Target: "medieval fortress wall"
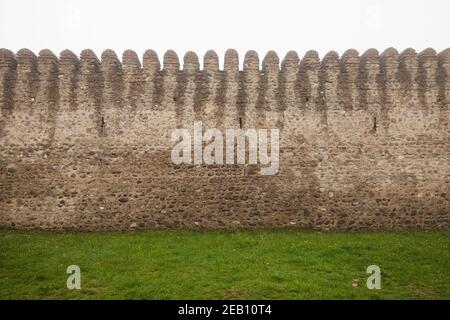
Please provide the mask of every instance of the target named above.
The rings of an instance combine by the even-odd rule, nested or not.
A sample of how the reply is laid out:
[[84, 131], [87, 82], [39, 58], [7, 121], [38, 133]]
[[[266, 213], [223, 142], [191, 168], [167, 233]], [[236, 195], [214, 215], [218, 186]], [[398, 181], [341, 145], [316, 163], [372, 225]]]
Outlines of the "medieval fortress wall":
[[[290, 51], [281, 62], [275, 52], [269, 52], [260, 63], [256, 52], [247, 51], [241, 71], [237, 51], [227, 50], [224, 61], [224, 69], [220, 71], [217, 53], [210, 51], [205, 54], [202, 71], [196, 54], [188, 51], [181, 64], [175, 52], [167, 51], [161, 65], [155, 52], [147, 50], [141, 62], [133, 51], [124, 51], [121, 62], [112, 50], [105, 51], [100, 59], [90, 50], [84, 50], [79, 57], [66, 49], [58, 58], [49, 50], [42, 50], [38, 56], [25, 48], [15, 54], [2, 48], [0, 57], [0, 227], [26, 229], [122, 230], [140, 228], [292, 227], [330, 229], [450, 229], [450, 49], [437, 54], [432, 48], [417, 54], [412, 48], [399, 53], [391, 48], [380, 54], [373, 48], [361, 54], [350, 49], [340, 57], [332, 51], [320, 60], [316, 52], [308, 51], [303, 58]], [[170, 157], [173, 144], [169, 135], [174, 128], [192, 128], [195, 120], [202, 120], [204, 128], [280, 128], [280, 168], [277, 175], [261, 176], [255, 165], [174, 165]]]

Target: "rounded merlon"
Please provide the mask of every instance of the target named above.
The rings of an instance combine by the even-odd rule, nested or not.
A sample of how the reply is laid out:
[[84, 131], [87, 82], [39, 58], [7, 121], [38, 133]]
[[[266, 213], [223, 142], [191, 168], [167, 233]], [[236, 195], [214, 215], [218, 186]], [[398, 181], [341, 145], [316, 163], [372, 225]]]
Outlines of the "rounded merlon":
[[85, 62], [94, 63], [92, 62], [99, 63], [100, 63], [100, 61], [95, 53], [90, 49], [84, 49], [80, 54], [80, 60], [82, 63]]
[[213, 50], [209, 50], [205, 53], [203, 61], [203, 65], [204, 70], [211, 71], [218, 71], [219, 69], [219, 59], [217, 53]]
[[322, 64], [325, 65], [330, 64], [337, 65], [339, 62], [339, 54], [335, 51], [330, 51], [323, 57], [322, 62]]
[[262, 68], [263, 70], [274, 69], [279, 69], [279, 58], [275, 51], [271, 51], [273, 50], [269, 51], [268, 51], [263, 60], [262, 64]]
[[135, 51], [128, 49], [123, 52], [122, 57], [122, 62], [125, 69], [136, 70], [140, 70], [141, 68], [141, 64], [137, 54]]
[[21, 49], [17, 52], [16, 57], [18, 65], [22, 65], [26, 64], [29, 65], [33, 64], [37, 62], [37, 57], [33, 52], [28, 49], [24, 48], [25, 49]]
[[225, 52], [224, 63], [224, 69], [225, 71], [229, 71], [233, 70], [235, 71], [239, 70], [239, 57], [238, 52], [234, 49], [229, 49]]
[[0, 51], [0, 68], [4, 67], [5, 66], [9, 68], [14, 67], [15, 67], [17, 63], [16, 60], [16, 55], [10, 50], [3, 48], [1, 48]]
[[153, 50], [149, 49], [145, 51], [143, 58], [143, 66], [144, 72], [149, 73], [153, 73], [159, 71], [161, 68], [161, 64], [158, 57], [157, 53]]
[[43, 49], [38, 53], [39, 57], [47, 58], [49, 59], [58, 60], [57, 57], [51, 50], [47, 49]]
[[292, 51], [292, 50], [288, 52], [282, 62], [282, 69], [295, 68], [297, 68], [300, 62], [299, 56], [298, 55], [296, 51]]
[[175, 70], [179, 70], [180, 66], [179, 60], [178, 56], [174, 50], [169, 50], [164, 54], [163, 61], [163, 70], [167, 70], [171, 71]]
[[310, 50], [306, 52], [304, 56], [300, 62], [300, 69], [303, 70], [311, 70], [318, 69], [318, 68], [320, 64], [320, 60], [318, 52], [314, 50]]
[[244, 63], [243, 67], [244, 71], [249, 70], [259, 70], [259, 58], [257, 52], [253, 50], [249, 50], [251, 51], [247, 51], [244, 58]]
[[188, 51], [184, 56], [183, 61], [183, 70], [185, 70], [188, 72], [195, 72], [199, 70], [199, 61], [198, 57], [196, 53], [192, 51]]
[[69, 49], [65, 49], [60, 53], [60, 57], [59, 60], [62, 61], [75, 61], [79, 62], [78, 56], [70, 50]]

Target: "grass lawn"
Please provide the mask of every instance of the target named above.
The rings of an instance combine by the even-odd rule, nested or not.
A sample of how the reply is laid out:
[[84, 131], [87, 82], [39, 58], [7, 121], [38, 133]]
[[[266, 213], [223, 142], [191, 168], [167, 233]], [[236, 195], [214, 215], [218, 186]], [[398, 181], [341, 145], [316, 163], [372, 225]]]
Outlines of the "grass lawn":
[[[43, 233], [0, 230], [0, 299], [220, 299], [443, 299], [450, 299], [450, 232], [326, 233], [285, 229], [281, 230], [200, 231], [149, 231], [125, 233]], [[366, 267], [373, 264], [381, 268], [381, 290], [369, 290], [366, 286]], [[81, 268], [81, 290], [68, 290], [66, 286], [67, 277], [66, 268], [74, 264]]]

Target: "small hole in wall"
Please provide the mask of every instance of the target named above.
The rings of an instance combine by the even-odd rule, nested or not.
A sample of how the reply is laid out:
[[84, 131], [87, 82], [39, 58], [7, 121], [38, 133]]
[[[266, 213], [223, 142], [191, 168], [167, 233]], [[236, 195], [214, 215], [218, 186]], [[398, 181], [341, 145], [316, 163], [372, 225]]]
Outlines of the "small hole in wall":
[[104, 133], [105, 123], [104, 117], [102, 115], [101, 120], [101, 133]]
[[239, 128], [242, 129], [242, 118], [239, 118]]
[[377, 118], [375, 117], [373, 117], [373, 130], [376, 131], [377, 129]]

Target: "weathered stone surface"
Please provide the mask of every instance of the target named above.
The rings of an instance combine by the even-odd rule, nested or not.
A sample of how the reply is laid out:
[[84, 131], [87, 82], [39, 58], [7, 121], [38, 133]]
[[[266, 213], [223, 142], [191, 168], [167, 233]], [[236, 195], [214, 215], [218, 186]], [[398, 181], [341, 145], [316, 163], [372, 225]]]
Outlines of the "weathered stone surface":
[[[308, 51], [301, 59], [291, 50], [281, 62], [275, 52], [268, 52], [260, 67], [258, 54], [250, 50], [245, 56], [242, 71], [236, 50], [227, 50], [223, 70], [219, 70], [219, 58], [214, 51], [206, 52], [201, 70], [198, 56], [192, 52], [185, 53], [182, 70], [177, 54], [169, 50], [164, 56], [162, 69], [156, 52], [147, 50], [141, 64], [135, 52], [128, 50], [123, 53], [122, 62], [112, 50], [104, 51], [100, 59], [90, 50], [84, 50], [79, 57], [66, 49], [58, 58], [48, 50], [42, 50], [38, 56], [25, 48], [15, 53], [0, 48], [0, 228], [66, 230], [121, 230], [141, 228], [185, 228], [288, 227], [331, 229], [450, 229], [450, 48], [438, 54], [431, 48], [418, 54], [412, 48], [399, 53], [391, 47], [380, 54], [372, 48], [361, 55], [355, 50], [348, 50], [341, 56], [331, 51], [321, 61], [316, 51]], [[280, 170], [276, 176], [260, 176], [256, 167], [241, 165], [174, 165], [169, 158], [173, 144], [169, 137], [173, 128], [182, 127], [192, 130], [193, 120], [202, 120], [205, 128], [281, 128]]]

